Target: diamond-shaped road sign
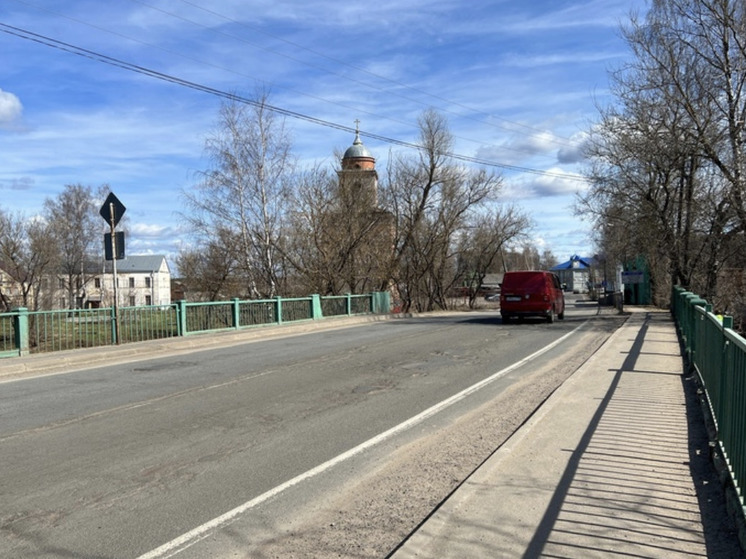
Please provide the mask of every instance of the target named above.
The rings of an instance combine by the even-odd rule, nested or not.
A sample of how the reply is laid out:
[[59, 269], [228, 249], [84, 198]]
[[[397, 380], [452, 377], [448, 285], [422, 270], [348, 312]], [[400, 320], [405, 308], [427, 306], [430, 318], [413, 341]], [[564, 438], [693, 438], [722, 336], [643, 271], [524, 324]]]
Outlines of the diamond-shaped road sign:
[[119, 199], [111, 192], [106, 199], [99, 212], [106, 222], [113, 225], [114, 227], [118, 224], [126, 209]]

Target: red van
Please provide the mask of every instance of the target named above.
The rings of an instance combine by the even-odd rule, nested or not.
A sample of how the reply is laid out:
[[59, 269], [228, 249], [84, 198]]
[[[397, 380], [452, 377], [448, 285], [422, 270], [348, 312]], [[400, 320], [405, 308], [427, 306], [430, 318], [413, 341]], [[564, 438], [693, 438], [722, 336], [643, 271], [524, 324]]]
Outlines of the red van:
[[501, 286], [500, 305], [503, 322], [508, 322], [511, 318], [518, 317], [534, 316], [543, 317], [552, 324], [555, 318], [564, 319], [565, 303], [563, 289], [557, 274], [545, 271], [516, 271], [505, 273]]

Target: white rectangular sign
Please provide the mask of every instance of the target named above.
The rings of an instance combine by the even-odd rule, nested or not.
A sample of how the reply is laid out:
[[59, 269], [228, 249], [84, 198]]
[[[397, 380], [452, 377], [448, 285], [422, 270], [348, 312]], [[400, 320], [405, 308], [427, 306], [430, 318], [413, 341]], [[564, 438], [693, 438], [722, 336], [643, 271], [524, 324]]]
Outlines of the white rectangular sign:
[[622, 282], [625, 284], [636, 284], [643, 283], [644, 279], [644, 271], [622, 271]]

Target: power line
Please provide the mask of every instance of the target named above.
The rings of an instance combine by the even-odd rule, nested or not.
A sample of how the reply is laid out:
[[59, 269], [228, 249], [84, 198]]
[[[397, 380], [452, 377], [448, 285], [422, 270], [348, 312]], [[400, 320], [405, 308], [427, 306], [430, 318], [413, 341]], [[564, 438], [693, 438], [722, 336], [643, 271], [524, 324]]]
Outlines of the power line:
[[[265, 80], [259, 79], [231, 68], [227, 68], [174, 51], [70, 16], [24, 0], [13, 0], [16, 2], [103, 32], [201, 64], [243, 77], [251, 77], [262, 83], [269, 84]], [[355, 79], [303, 61], [272, 49], [267, 48], [248, 41], [242, 37], [216, 30], [209, 26], [151, 5], [141, 0], [129, 0], [161, 13], [202, 28], [210, 32], [240, 41], [250, 46], [330, 74], [342, 79], [384, 92], [385, 90]], [[407, 89], [413, 90], [451, 104], [463, 107], [470, 111], [473, 109], [417, 89], [327, 56], [292, 42], [268, 33], [259, 28], [242, 23], [212, 11], [182, 0], [187, 4], [240, 26], [253, 29], [265, 35], [328, 59], [338, 65], [343, 65]], [[360, 108], [351, 106], [290, 88], [282, 86], [287, 91], [354, 111], [358, 114], [363, 114], [411, 127], [411, 123], [387, 116], [377, 114]], [[533, 131], [529, 136], [537, 136], [547, 132], [505, 119], [500, 119]], [[491, 123], [441, 108], [440, 111], [478, 122], [492, 125]], [[453, 138], [481, 145], [485, 142], [454, 134]], [[414, 103], [425, 105], [420, 101], [391, 92], [386, 93]], [[523, 153], [523, 150], [502, 145], [499, 149]], [[554, 134], [550, 134], [549, 142], [558, 143], [557, 138], [563, 138]], [[572, 145], [572, 140], [566, 138], [565, 145]], [[487, 115], [496, 118], [500, 118], [493, 115]]]
[[[0, 23], [0, 30], [8, 34], [92, 60], [202, 92], [233, 101], [256, 106], [260, 106], [287, 117], [347, 132], [354, 133], [356, 129], [286, 109], [255, 101], [251, 99], [167, 74], [67, 43], [11, 25]], [[576, 181], [586, 181], [583, 176], [545, 171], [495, 162], [453, 153], [444, 153], [443, 155], [457, 160], [524, 173]], [[361, 135], [386, 143], [418, 150], [422, 147], [416, 144], [376, 134], [360, 131]]]
[[[118, 37], [177, 56], [184, 59], [204, 65], [239, 76], [253, 79], [260, 83], [268, 85], [274, 85], [269, 82], [248, 74], [236, 71], [235, 69], [220, 66], [210, 62], [185, 55], [179, 52], [168, 49], [161, 46], [146, 42], [136, 38], [113, 31], [94, 24], [65, 15], [55, 11], [32, 4], [23, 0], [13, 0], [47, 13], [67, 19], [74, 22], [100, 31]], [[379, 118], [384, 118], [387, 120], [408, 126], [412, 124], [400, 120], [389, 117], [385, 117], [366, 110], [336, 102], [317, 96], [305, 92], [282, 86], [283, 89], [292, 93], [331, 104], [354, 111], [358, 114], [363, 114]], [[474, 140], [469, 140], [465, 138], [460, 139], [477, 142]], [[166, 14], [170, 13], [158, 10]]]
[[[480, 113], [472, 108], [462, 104], [431, 93], [335, 58], [300, 44], [268, 32], [257, 26], [241, 22], [188, 0], [179, 0], [183, 3], [229, 22], [245, 28], [251, 29], [264, 35], [333, 62], [336, 66], [344, 66], [366, 75], [370, 76], [388, 83], [464, 109], [472, 113]], [[369, 83], [363, 82], [311, 64], [275, 50], [253, 44], [240, 37], [210, 28], [211, 32], [220, 34], [246, 43], [276, 55], [331, 74], [343, 79], [380, 91], [384, 90]], [[143, 0], [129, 0], [169, 16], [204, 28], [208, 26], [155, 6]], [[545, 135], [547, 132], [525, 124], [513, 121], [488, 113], [488, 117], [498, 119], [515, 127], [519, 127], [531, 131], [531, 135]], [[550, 132], [550, 141], [564, 145], [572, 145], [575, 143], [570, 139]], [[441, 111], [474, 121], [493, 126], [494, 124], [467, 115], [456, 113], [447, 109], [440, 108]], [[421, 105], [426, 105], [418, 100], [388, 91], [387, 94]]]

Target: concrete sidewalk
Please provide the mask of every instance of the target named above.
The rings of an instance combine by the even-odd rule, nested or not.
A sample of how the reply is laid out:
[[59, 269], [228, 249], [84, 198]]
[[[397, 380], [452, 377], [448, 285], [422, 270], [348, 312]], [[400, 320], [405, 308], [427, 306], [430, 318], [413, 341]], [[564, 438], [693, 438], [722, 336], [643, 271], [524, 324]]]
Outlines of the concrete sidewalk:
[[[680, 350], [674, 325], [668, 312], [639, 310], [550, 398], [524, 426], [483, 464], [391, 557], [395, 559], [424, 558], [442, 559], [536, 557], [582, 558], [599, 557], [742, 557], [733, 530], [722, 525], [725, 511], [719, 519], [708, 518], [700, 503], [713, 493], [722, 494], [715, 477], [702, 478], [692, 462], [710, 469], [707, 439], [698, 425], [699, 438], [692, 444], [684, 383]], [[708, 521], [721, 524], [707, 529]]]

